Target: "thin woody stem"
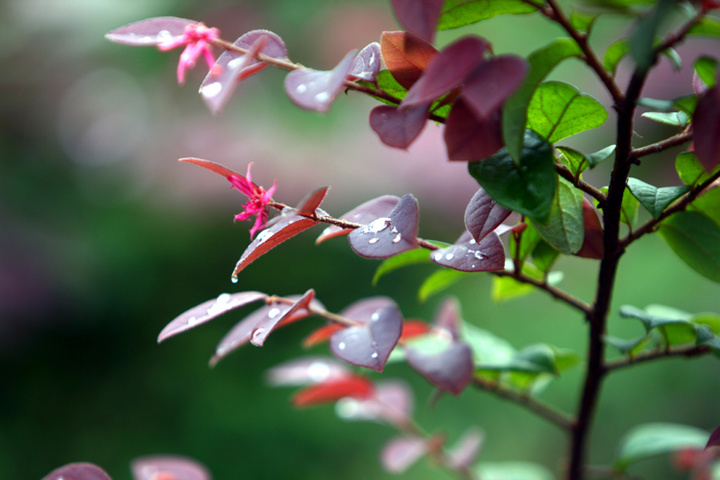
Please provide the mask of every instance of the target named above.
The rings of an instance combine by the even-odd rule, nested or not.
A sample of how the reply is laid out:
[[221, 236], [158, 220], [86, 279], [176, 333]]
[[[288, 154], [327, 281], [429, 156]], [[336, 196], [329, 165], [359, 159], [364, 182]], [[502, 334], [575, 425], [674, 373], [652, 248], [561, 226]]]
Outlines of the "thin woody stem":
[[649, 155], [661, 152], [665, 150], [693, 140], [693, 131], [683, 132], [656, 143], [633, 149], [631, 153], [632, 158], [637, 159]]
[[568, 167], [557, 162], [554, 167], [559, 175], [573, 184], [577, 188], [595, 198], [601, 205], [606, 201], [606, 195], [596, 188], [579, 178], [579, 176], [574, 175]]
[[699, 356], [710, 353], [711, 349], [707, 346], [690, 346], [671, 349], [665, 349], [647, 352], [642, 353], [634, 356], [619, 359], [605, 362], [605, 367], [606, 371], [615, 370], [641, 363], [659, 359], [674, 357], [684, 357], [689, 358]]

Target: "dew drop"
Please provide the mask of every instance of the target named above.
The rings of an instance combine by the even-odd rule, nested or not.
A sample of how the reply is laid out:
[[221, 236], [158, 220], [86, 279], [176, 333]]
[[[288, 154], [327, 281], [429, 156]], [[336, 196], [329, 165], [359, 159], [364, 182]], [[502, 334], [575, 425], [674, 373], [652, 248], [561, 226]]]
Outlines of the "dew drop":
[[442, 252], [435, 252], [433, 255], [433, 256], [436, 261], [440, 261], [441, 260], [443, 256]]
[[382, 217], [373, 221], [362, 229], [366, 232], [376, 233], [384, 230], [390, 226], [390, 219], [386, 217]]
[[376, 59], [375, 54], [376, 53], [372, 52], [371, 53], [368, 64], [370, 65], [370, 66], [374, 64]]
[[380, 240], [376, 237], [372, 238], [367, 242], [370, 244], [374, 244], [378, 242]]
[[338, 345], [338, 349], [340, 350], [344, 350], [346, 347], [346, 343], [344, 342], [340, 342]]
[[273, 234], [274, 233], [268, 230], [263, 230], [255, 239], [259, 242], [257, 243], [262, 243], [268, 240]]
[[270, 319], [273, 319], [277, 317], [280, 313], [280, 309], [276, 307], [275, 307], [270, 310], [269, 311], [267, 315]]
[[162, 30], [158, 32], [157, 36], [157, 40], [161, 42], [166, 42], [172, 39], [172, 34], [167, 30]]
[[474, 245], [475, 244], [477, 243], [475, 239], [471, 239], [469, 243]]
[[187, 319], [187, 325], [191, 326], [197, 324], [199, 319], [194, 316], [191, 317]]
[[380, 317], [378, 312], [376, 310], [371, 316], [371, 321], [375, 321], [379, 320]]
[[319, 102], [326, 102], [330, 97], [330, 95], [326, 92], [321, 92], [315, 95], [315, 100]]
[[392, 243], [397, 243], [401, 241], [402, 239], [402, 235], [399, 233], [393, 238]]
[[479, 251], [475, 251], [474, 255], [476, 259], [482, 260], [488, 257], [480, 251], [478, 250]]
[[252, 343], [257, 346], [261, 346], [256, 343], [257, 342], [262, 338], [262, 337], [266, 330], [262, 327], [258, 327], [253, 331], [252, 336]]
[[245, 62], [245, 55], [235, 58], [229, 62], [228, 63], [228, 67], [232, 69], [238, 68], [242, 66]]
[[235, 284], [238, 283], [238, 276], [236, 275], [232, 275], [231, 280], [231, 282]]
[[301, 84], [296, 87], [296, 92], [300, 94], [305, 93], [303, 92], [307, 91], [307, 87], [305, 84]]
[[476, 266], [477, 265], [473, 264], [472, 263], [471, 268], [475, 269], [473, 268], [476, 268]]
[[454, 254], [450, 253], [449, 252], [446, 256], [445, 254], [445, 259], [448, 260], [448, 261], [453, 259], [454, 258]]
[[371, 358], [375, 359], [378, 358], [378, 352], [373, 352], [371, 356]]
[[214, 82], [209, 84], [202, 87], [200, 92], [204, 97], [209, 98], [215, 97], [219, 94], [222, 89], [222, 84], [219, 82]]
[[207, 309], [206, 314], [209, 316], [213, 316], [218, 315], [224, 312], [228, 309], [229, 305], [228, 304], [231, 299], [231, 295], [227, 293], [224, 293], [219, 296], [213, 304]]

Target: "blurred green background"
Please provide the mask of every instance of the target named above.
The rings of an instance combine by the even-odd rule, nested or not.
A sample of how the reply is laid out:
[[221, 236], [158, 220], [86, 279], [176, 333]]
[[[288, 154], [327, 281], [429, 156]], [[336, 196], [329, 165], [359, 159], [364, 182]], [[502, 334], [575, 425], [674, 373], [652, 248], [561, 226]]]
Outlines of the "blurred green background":
[[[320, 323], [313, 319], [276, 332], [263, 348], [245, 347], [212, 369], [206, 363], [220, 337], [253, 308], [239, 310], [158, 346], [154, 341], [161, 328], [182, 311], [224, 292], [258, 290], [274, 294], [297, 294], [313, 287], [328, 309], [335, 312], [363, 296], [381, 294], [395, 297], [407, 317], [431, 319], [442, 295], [420, 304], [416, 291], [432, 267], [414, 267], [390, 275], [373, 288], [369, 282], [378, 263], [356, 257], [342, 239], [315, 246], [312, 232], [299, 236], [245, 269], [237, 286], [230, 283], [230, 272], [248, 242], [249, 223], [232, 224], [244, 201], [223, 179], [175, 160], [183, 156], [206, 157], [242, 172], [254, 160], [253, 179], [267, 187], [278, 178], [276, 198], [292, 205], [314, 187], [333, 185], [323, 208], [336, 215], [378, 195], [415, 193], [421, 205], [421, 236], [453, 242], [462, 231], [463, 208], [477, 187], [462, 164], [449, 164], [440, 143], [442, 128], [431, 124], [409, 152], [385, 149], [366, 125], [373, 102], [354, 94], [340, 97], [327, 116], [298, 110], [282, 93], [283, 72], [268, 71], [245, 82], [224, 113], [213, 118], [196, 93], [205, 66], [192, 72], [185, 87], [176, 86], [174, 71], [178, 53], [113, 45], [102, 36], [118, 26], [150, 16], [175, 15], [218, 26], [229, 41], [251, 29], [266, 28], [283, 36], [293, 60], [317, 68], [330, 68], [348, 51], [378, 39], [381, 31], [398, 28], [386, 1], [56, 0], [0, 1], [0, 385], [0, 479], [38, 479], [59, 465], [75, 461], [95, 462], [118, 480], [130, 479], [129, 462], [139, 456], [168, 453], [190, 456], [207, 465], [217, 479], [358, 479], [394, 477], [380, 469], [378, 451], [395, 433], [379, 424], [342, 422], [329, 406], [296, 411], [289, 404], [290, 390], [268, 388], [263, 377], [269, 367], [303, 354], [299, 340]], [[718, 364], [713, 359], [665, 360], [618, 372], [606, 381], [589, 457], [594, 464], [611, 462], [622, 433], [636, 424], [655, 421], [686, 423], [711, 431], [718, 423]], [[490, 461], [532, 460], [557, 472], [566, 444], [560, 432], [521, 408], [472, 389], [431, 406], [432, 388], [404, 365], [388, 365], [385, 376], [405, 378], [415, 390], [417, 417], [428, 430], [445, 432], [451, 443], [473, 424], [487, 433], [482, 459]], [[478, 274], [448, 291], [460, 298], [466, 320], [509, 340], [517, 349], [538, 341], [583, 351], [583, 319], [539, 292], [500, 306], [490, 301], [490, 277]], [[658, 238], [645, 238], [631, 248], [621, 267], [614, 305], [662, 303], [692, 312], [719, 311], [717, 286], [691, 272]], [[497, 53], [528, 53], [560, 33], [533, 16], [491, 20], [476, 27], [439, 35], [439, 45], [470, 31], [489, 37]], [[597, 263], [569, 258], [558, 265], [566, 274], [563, 287], [590, 301]], [[572, 412], [581, 376], [578, 367], [552, 384], [540, 397]], [[646, 95], [673, 97], [690, 89], [688, 70], [674, 75], [664, 63]], [[637, 175], [664, 185], [677, 184], [671, 156], [648, 160]], [[575, 82], [607, 104], [596, 83], [571, 63], [554, 76]], [[574, 144], [592, 152], [611, 143], [611, 125], [576, 139]], [[627, 28], [613, 19], [598, 25], [597, 45], [605, 46]], [[398, 478], [429, 479], [450, 477], [423, 461]], [[628, 337], [642, 333], [639, 325], [612, 315], [611, 334]], [[639, 145], [668, 133], [639, 122]], [[669, 479], [668, 458], [639, 467]], [[711, 46], [695, 42], [681, 50], [688, 62]], [[587, 177], [604, 183], [602, 168]]]

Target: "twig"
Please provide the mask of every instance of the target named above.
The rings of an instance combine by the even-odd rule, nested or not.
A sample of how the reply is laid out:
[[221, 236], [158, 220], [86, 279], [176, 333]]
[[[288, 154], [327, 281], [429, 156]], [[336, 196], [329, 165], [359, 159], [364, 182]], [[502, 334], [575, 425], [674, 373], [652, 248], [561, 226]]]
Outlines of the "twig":
[[555, 298], [562, 301], [587, 315], [591, 310], [591, 306], [566, 292], [551, 285], [543, 280], [539, 280], [519, 272], [505, 270], [507, 271], [488, 272], [499, 277], [510, 277], [520, 282], [532, 285], [548, 293]]
[[634, 356], [605, 362], [605, 370], [610, 371], [619, 369], [641, 363], [658, 359], [673, 357], [685, 357], [689, 358], [703, 355], [708, 353], [712, 350], [707, 346], [691, 346], [687, 347], [681, 347], [673, 349], [668, 349], [656, 350], [648, 352], [644, 352]]
[[501, 387], [499, 384], [478, 378], [474, 378], [473, 384], [480, 389], [493, 393], [501, 397], [514, 402], [538, 414], [542, 417], [564, 430], [570, 430], [575, 420], [567, 414], [535, 398], [525, 394], [519, 393], [511, 389], [505, 387]]
[[558, 174], [570, 182], [577, 188], [588, 194], [597, 200], [602, 206], [606, 199], [606, 195], [596, 188], [574, 175], [568, 167], [560, 163], [556, 163], [555, 166]]
[[669, 148], [671, 148], [693, 140], [693, 131], [683, 132], [668, 138], [662, 141], [632, 150], [630, 154], [632, 158], [637, 159], [647, 155], [659, 153]]

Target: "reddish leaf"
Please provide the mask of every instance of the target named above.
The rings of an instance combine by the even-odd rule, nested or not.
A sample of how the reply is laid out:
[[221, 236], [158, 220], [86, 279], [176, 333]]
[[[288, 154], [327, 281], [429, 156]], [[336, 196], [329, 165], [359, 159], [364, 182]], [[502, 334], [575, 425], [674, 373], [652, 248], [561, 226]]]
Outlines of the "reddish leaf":
[[338, 323], [329, 323], [325, 325], [318, 328], [305, 337], [303, 341], [303, 347], [308, 348], [312, 347], [321, 343], [328, 341], [331, 336], [337, 331], [346, 327]]
[[476, 428], [472, 428], [461, 438], [448, 455], [448, 461], [450, 466], [459, 471], [469, 468], [475, 463], [482, 447], [484, 437], [482, 432]]
[[463, 97], [466, 103], [475, 113], [478, 118], [486, 118], [490, 117], [499, 110], [504, 102], [521, 84], [524, 79], [528, 69], [528, 64], [523, 58], [512, 55], [505, 55], [492, 58], [482, 63], [473, 70], [467, 78], [463, 87]]
[[437, 50], [425, 41], [410, 33], [404, 32], [383, 32], [381, 39], [381, 46], [382, 56], [388, 69], [399, 84], [408, 89], [419, 79], [431, 58], [436, 54]]
[[407, 347], [405, 351], [407, 363], [432, 383], [438, 387], [455, 395], [459, 395], [472, 380], [474, 373], [473, 357], [471, 348], [465, 343], [457, 342], [452, 344], [446, 349], [438, 353], [424, 353], [412, 347]]
[[287, 75], [285, 81], [285, 91], [293, 102], [302, 108], [322, 112], [327, 112], [335, 97], [342, 90], [346, 78], [351, 70], [357, 51], [355, 50], [348, 53], [332, 71], [321, 71], [305, 68], [294, 70]]
[[237, 282], [237, 274], [258, 258], [285, 241], [293, 237], [316, 224], [317, 222], [308, 218], [300, 216], [293, 212], [281, 216], [269, 227], [259, 233], [257, 237], [253, 240], [243, 253], [236, 265], [232, 275], [233, 280]]
[[354, 59], [349, 75], [350, 79], [357, 79], [371, 82], [375, 82], [381, 66], [381, 60], [382, 60], [379, 43], [373, 42], [364, 47]]
[[396, 206], [387, 217], [379, 217], [364, 227], [356, 229], [348, 235], [348, 241], [355, 252], [362, 256], [370, 258], [386, 258], [417, 247], [418, 210], [417, 201], [411, 194], [402, 197]]
[[251, 291], [232, 294], [225, 293], [212, 300], [207, 301], [185, 312], [177, 317], [164, 327], [160, 333], [157, 340], [159, 343], [173, 336], [207, 322], [229, 311], [243, 306], [253, 302], [267, 298], [267, 294]]
[[313, 217], [315, 214], [317, 209], [324, 199], [330, 187], [321, 187], [314, 190], [304, 197], [295, 209], [298, 215], [309, 217]]
[[190, 157], [181, 158], [177, 161], [191, 163], [209, 170], [226, 178], [233, 176], [237, 176], [244, 177], [244, 176], [219, 164], [215, 162], [198, 158]]
[[455, 41], [433, 57], [429, 62], [423, 74], [411, 88], [402, 102], [400, 106], [408, 106], [431, 102], [462, 84], [469, 73], [479, 64], [483, 63], [485, 53], [489, 46], [488, 42], [477, 36], [467, 36]]
[[718, 426], [712, 433], [710, 436], [705, 448], [706, 449], [713, 447], [720, 447], [720, 426]]
[[449, 160], [470, 161], [477, 161], [488, 157], [503, 147], [502, 129], [500, 112], [496, 111], [492, 116], [483, 118], [477, 117], [461, 97], [453, 105], [445, 124], [444, 138]]
[[107, 33], [105, 37], [114, 42], [135, 46], [155, 46], [161, 43], [171, 42], [182, 37], [188, 25], [197, 24], [200, 22], [182, 18], [168, 16], [166, 17], [156, 17], [143, 20], [126, 25]]
[[202, 465], [196, 461], [191, 459], [177, 456], [153, 456], [136, 459], [132, 462], [131, 467], [135, 480], [211, 480], [210, 472]]
[[467, 230], [452, 246], [436, 250], [431, 255], [431, 259], [438, 264], [456, 270], [467, 272], [496, 271], [504, 269], [505, 259], [504, 247], [497, 234], [493, 232], [489, 234], [479, 243], [474, 240]]
[[401, 473], [408, 469], [413, 464], [427, 453], [429, 449], [427, 440], [418, 437], [402, 436], [393, 439], [384, 446], [381, 453], [381, 462], [386, 471], [393, 473]]
[[592, 205], [587, 199], [583, 199], [582, 207], [584, 224], [584, 240], [581, 249], [575, 255], [581, 257], [597, 259], [603, 259], [604, 253], [603, 228], [597, 212]]
[[309, 315], [308, 308], [315, 295], [314, 290], [310, 289], [299, 299], [285, 311], [278, 310], [274, 316], [272, 308], [254, 327], [251, 334], [251, 343], [256, 346], [263, 346], [264, 342], [269, 334], [280, 324], [285, 325], [294, 321], [304, 318]]
[[720, 162], [720, 86], [716, 85], [708, 90], [701, 96], [699, 100], [693, 116], [694, 144], [695, 153], [702, 164], [709, 172], [713, 172]]
[[403, 323], [401, 337], [401, 341], [407, 340], [424, 335], [430, 331], [430, 326], [425, 322], [418, 320], [407, 320]]
[[303, 407], [325, 403], [334, 402], [347, 397], [364, 399], [369, 397], [373, 393], [374, 389], [372, 382], [365, 377], [355, 376], [349, 376], [349, 377], [326, 381], [318, 384], [312, 385], [296, 393], [292, 398], [292, 402], [295, 407]]
[[344, 398], [338, 404], [336, 410], [342, 418], [350, 420], [364, 420], [381, 421], [404, 428], [411, 417], [413, 408], [413, 400], [411, 392], [404, 382], [390, 380], [376, 384], [374, 393], [370, 397], [363, 399]]
[[254, 30], [243, 35], [235, 41], [234, 45], [250, 51], [244, 55], [237, 52], [226, 50], [222, 53], [204, 80], [200, 88], [200, 94], [212, 112], [217, 114], [228, 103], [239, 81], [252, 75], [265, 68], [268, 64], [254, 57], [259, 53], [278, 59], [287, 60], [287, 53], [285, 45], [279, 36], [267, 30]]
[[501, 225], [504, 220], [513, 212], [501, 206], [492, 199], [483, 188], [480, 188], [471, 199], [466, 208], [465, 215], [465, 224], [467, 229], [478, 243], [487, 235]]
[[443, 0], [392, 0], [392, 5], [398, 20], [403, 27], [427, 42], [432, 43], [440, 14], [442, 10]]
[[341, 311], [339, 315], [346, 318], [356, 321], [359, 323], [366, 323], [370, 322], [372, 315], [380, 309], [387, 307], [397, 307], [397, 305], [391, 298], [383, 296], [375, 296], [359, 300], [351, 304]]
[[449, 297], [442, 302], [435, 315], [433, 324], [437, 327], [449, 333], [453, 341], [457, 339], [461, 322], [460, 305], [456, 297]]
[[42, 480], [111, 480], [108, 474], [98, 466], [88, 463], [71, 463], [58, 468], [54, 470], [43, 478]]
[[381, 308], [372, 313], [368, 322], [358, 326], [345, 328], [333, 334], [330, 339], [330, 350], [337, 357], [353, 365], [366, 367], [378, 371], [382, 371], [389, 356], [400, 338], [403, 321], [402, 315], [396, 305]]
[[297, 386], [320, 383], [330, 381], [337, 380], [351, 376], [350, 370], [333, 358], [317, 356], [310, 356], [288, 361], [274, 367], [267, 372], [267, 376], [268, 382], [275, 386]]
[[428, 114], [430, 103], [416, 105], [397, 107], [386, 105], [378, 106], [372, 109], [369, 118], [369, 122], [371, 127], [378, 135], [383, 143], [391, 147], [403, 149], [407, 149], [419, 135], [425, 126]]
[[[397, 196], [385, 195], [368, 201], [362, 204], [341, 216], [340, 219], [359, 224], [367, 224], [376, 218], [388, 215], [400, 200]], [[326, 240], [350, 233], [354, 229], [344, 229], [335, 225], [331, 225], [324, 230], [316, 240], [316, 245]]]

